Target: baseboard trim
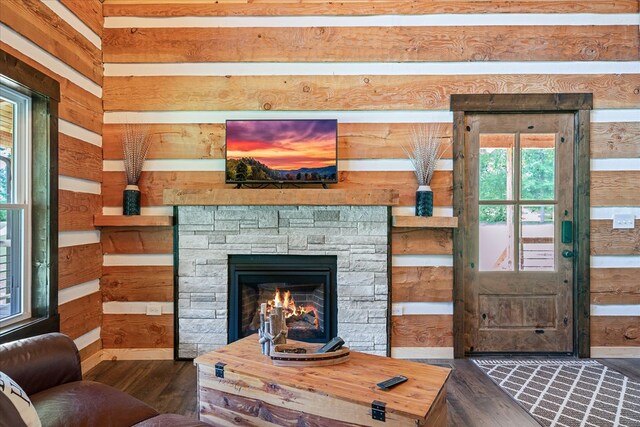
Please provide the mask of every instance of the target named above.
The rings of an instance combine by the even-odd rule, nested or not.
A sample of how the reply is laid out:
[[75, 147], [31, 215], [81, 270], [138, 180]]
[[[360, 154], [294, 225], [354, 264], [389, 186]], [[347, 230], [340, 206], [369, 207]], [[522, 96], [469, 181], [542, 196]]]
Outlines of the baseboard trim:
[[599, 347], [591, 347], [591, 358], [640, 358], [640, 347], [608, 347], [603, 346]]
[[160, 348], [116, 349], [108, 348], [102, 350], [102, 360], [173, 360], [174, 356], [174, 352], [173, 348]]
[[102, 349], [87, 358], [81, 362], [82, 373], [85, 374], [93, 368], [103, 361], [128, 360], [174, 360], [174, 352], [173, 348], [142, 348], [140, 349]]
[[399, 359], [453, 359], [454, 357], [453, 347], [393, 347], [391, 350], [391, 357]]
[[98, 351], [81, 362], [81, 370], [83, 374], [85, 374], [96, 366], [102, 361], [102, 354], [103, 350], [98, 350]]

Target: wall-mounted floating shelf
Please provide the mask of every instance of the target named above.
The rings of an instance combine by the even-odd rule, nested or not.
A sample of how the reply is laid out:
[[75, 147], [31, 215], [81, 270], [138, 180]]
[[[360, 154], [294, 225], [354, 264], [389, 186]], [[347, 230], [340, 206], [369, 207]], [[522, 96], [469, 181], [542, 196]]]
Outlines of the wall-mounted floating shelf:
[[94, 215], [94, 225], [98, 227], [113, 226], [127, 227], [128, 226], [173, 226], [173, 216], [134, 215], [130, 216], [120, 215], [101, 215]]
[[433, 217], [411, 216], [393, 216], [393, 227], [416, 228], [458, 228], [458, 217]]

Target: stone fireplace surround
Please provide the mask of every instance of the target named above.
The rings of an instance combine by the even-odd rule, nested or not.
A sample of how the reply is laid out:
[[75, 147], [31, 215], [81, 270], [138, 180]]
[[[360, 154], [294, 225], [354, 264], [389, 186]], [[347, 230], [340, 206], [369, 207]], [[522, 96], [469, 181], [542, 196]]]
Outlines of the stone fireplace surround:
[[388, 332], [390, 246], [389, 237], [389, 206], [319, 206], [185, 205], [177, 208], [178, 265], [177, 294], [177, 354], [179, 358], [192, 358], [227, 344], [228, 320], [228, 255], [237, 254], [335, 255], [337, 259], [337, 332], [351, 349], [379, 355], [387, 355], [390, 347]]

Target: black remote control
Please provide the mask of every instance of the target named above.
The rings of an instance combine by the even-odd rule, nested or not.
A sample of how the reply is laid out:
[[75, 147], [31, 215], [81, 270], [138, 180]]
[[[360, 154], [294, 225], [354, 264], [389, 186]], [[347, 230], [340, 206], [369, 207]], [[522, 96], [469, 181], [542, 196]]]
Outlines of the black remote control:
[[387, 390], [399, 384], [407, 381], [408, 379], [407, 377], [400, 375], [399, 375], [384, 381], [377, 384], [378, 387], [384, 390]]
[[323, 346], [316, 351], [316, 353], [325, 353], [335, 351], [339, 349], [344, 345], [344, 341], [339, 337], [335, 337], [328, 342]]

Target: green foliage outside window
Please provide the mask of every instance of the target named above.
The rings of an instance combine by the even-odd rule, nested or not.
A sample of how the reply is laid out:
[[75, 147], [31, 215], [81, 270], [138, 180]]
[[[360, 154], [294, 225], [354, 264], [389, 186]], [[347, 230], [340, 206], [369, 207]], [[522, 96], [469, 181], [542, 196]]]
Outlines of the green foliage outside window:
[[[555, 149], [549, 149], [537, 148], [535, 149], [522, 149], [521, 168], [522, 172], [521, 179], [521, 199], [528, 200], [554, 200], [555, 184]], [[479, 167], [480, 173], [479, 201], [502, 200], [507, 199], [507, 149], [481, 149], [479, 159], [480, 163]], [[481, 223], [498, 223], [506, 221], [506, 209], [493, 205], [480, 207], [479, 218]], [[552, 208], [546, 209], [544, 216], [545, 222], [552, 214]]]

